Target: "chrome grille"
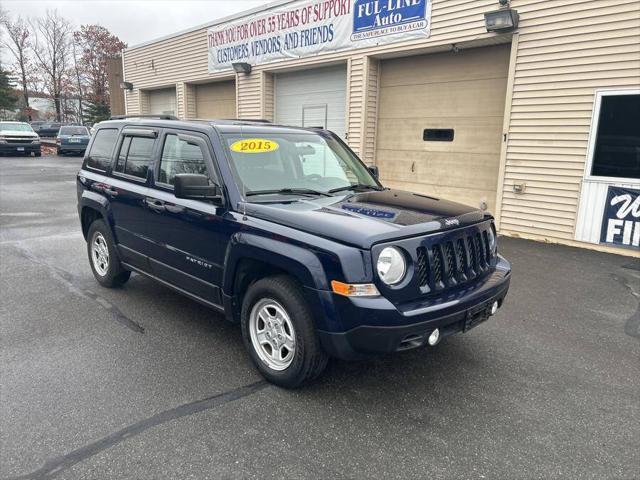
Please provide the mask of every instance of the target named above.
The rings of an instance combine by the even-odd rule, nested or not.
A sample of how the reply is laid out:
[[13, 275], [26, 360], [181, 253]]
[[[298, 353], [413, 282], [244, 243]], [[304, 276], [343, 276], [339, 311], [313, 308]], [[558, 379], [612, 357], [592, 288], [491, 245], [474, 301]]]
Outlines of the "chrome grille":
[[30, 137], [4, 137], [7, 142], [11, 144], [30, 144], [36, 138]]

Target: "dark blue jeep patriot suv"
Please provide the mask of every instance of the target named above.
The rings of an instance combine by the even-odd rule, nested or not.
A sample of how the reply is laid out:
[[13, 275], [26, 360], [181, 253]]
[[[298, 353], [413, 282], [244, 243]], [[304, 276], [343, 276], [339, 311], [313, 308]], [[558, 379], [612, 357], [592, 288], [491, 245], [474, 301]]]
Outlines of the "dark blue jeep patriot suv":
[[118, 119], [100, 123], [89, 145], [77, 181], [78, 207], [91, 267], [97, 281], [106, 288], [125, 284], [132, 271], [146, 275], [224, 314], [228, 320], [240, 323], [243, 338], [254, 365], [271, 383], [294, 388], [320, 375], [329, 357], [356, 358], [432, 345], [451, 334], [467, 331], [496, 312], [506, 297], [510, 280], [510, 264], [498, 254], [493, 217], [479, 210], [425, 195], [384, 188], [378, 180], [376, 167], [366, 167], [338, 137], [327, 130], [295, 128], [254, 121], [185, 121], [143, 117]]

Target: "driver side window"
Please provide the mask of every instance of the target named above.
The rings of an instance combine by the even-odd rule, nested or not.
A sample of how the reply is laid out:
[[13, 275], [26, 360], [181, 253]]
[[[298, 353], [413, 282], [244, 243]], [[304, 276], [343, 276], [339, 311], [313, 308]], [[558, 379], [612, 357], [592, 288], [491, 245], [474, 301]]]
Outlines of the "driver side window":
[[200, 146], [189, 143], [181, 139], [175, 134], [168, 134], [165, 138], [161, 157], [158, 181], [165, 184], [174, 185], [176, 174], [186, 173], [195, 174], [208, 174], [204, 158], [204, 153]]

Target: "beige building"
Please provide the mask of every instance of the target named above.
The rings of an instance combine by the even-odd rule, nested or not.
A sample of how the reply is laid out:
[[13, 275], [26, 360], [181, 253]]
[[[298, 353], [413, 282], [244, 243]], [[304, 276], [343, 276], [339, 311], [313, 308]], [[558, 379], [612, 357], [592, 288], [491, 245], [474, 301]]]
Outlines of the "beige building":
[[[640, 106], [640, 3], [636, 0], [514, 0], [506, 8], [495, 0], [350, 0], [332, 1], [331, 8], [351, 4], [350, 15], [366, 14], [366, 9], [416, 8], [426, 3], [428, 29], [423, 37], [384, 36], [381, 40], [360, 44], [353, 37], [340, 49], [291, 55], [281, 58], [237, 60], [250, 65], [250, 73], [236, 73], [229, 65], [218, 64], [225, 32], [260, 32], [261, 19], [290, 20], [281, 13], [309, 6], [309, 13], [327, 1], [279, 1], [261, 8], [126, 49], [123, 56], [124, 79], [131, 84], [125, 95], [127, 115], [171, 113], [181, 118], [230, 118], [265, 119], [285, 124], [326, 127], [342, 137], [366, 163], [378, 165], [384, 185], [443, 197], [487, 208], [494, 213], [502, 234], [639, 255], [640, 216], [640, 170], [640, 123], [636, 107]], [[607, 230], [608, 191], [618, 185], [631, 195], [625, 216]], [[485, 13], [508, 8], [519, 13], [518, 27], [506, 33], [488, 32]], [[328, 25], [335, 19], [329, 18], [319, 25]], [[224, 55], [240, 55], [238, 49]]]

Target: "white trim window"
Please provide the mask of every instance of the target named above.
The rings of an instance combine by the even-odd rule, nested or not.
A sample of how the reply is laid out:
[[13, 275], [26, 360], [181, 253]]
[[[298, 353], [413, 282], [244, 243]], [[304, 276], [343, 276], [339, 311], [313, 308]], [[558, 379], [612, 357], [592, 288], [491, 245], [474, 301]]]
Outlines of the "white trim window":
[[640, 184], [640, 89], [623, 89], [619, 90], [602, 90], [596, 91], [585, 172], [585, 179], [593, 181]]

